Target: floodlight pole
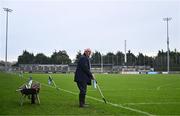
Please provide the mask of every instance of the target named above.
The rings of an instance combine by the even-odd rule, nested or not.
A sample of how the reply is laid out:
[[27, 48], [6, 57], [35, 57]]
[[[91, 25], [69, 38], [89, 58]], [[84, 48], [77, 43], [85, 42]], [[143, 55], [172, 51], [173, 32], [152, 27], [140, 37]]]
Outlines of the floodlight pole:
[[7, 8], [3, 8], [6, 13], [6, 43], [5, 56], [5, 71], [7, 71], [7, 49], [8, 35], [8, 13], [14, 11], [11, 9]]
[[125, 41], [125, 47], [124, 45], [125, 49], [124, 48], [125, 52], [125, 56], [124, 61], [126, 66], [127, 59], [126, 52], [126, 39]]
[[169, 50], [170, 52], [169, 47], [169, 32], [168, 27], [169, 29], [168, 24], [168, 22], [173, 18], [169, 17], [166, 17], [168, 18], [163, 18], [163, 20], [167, 22], [167, 72], [169, 75], [169, 59], [170, 61], [169, 54]]

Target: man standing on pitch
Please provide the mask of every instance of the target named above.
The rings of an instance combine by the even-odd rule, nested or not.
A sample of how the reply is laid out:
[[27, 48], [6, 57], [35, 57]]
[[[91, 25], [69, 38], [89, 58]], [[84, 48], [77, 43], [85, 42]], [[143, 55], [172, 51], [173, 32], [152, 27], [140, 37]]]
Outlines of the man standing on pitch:
[[78, 87], [80, 91], [79, 96], [79, 107], [84, 107], [85, 105], [85, 97], [87, 89], [87, 85], [91, 85], [91, 79], [95, 79], [94, 78], [90, 70], [90, 63], [89, 58], [91, 54], [91, 50], [88, 48], [89, 49], [85, 49], [84, 52], [84, 53], [80, 58], [78, 62], [76, 70], [75, 75], [74, 81], [76, 82]]

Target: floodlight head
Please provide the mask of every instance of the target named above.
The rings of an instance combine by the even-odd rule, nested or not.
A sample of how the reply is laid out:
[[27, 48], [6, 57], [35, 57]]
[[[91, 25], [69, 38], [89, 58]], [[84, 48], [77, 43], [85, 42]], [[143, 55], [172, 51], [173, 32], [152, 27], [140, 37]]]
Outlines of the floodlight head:
[[166, 17], [168, 18], [163, 18], [164, 21], [168, 21], [172, 19], [171, 17]]
[[8, 8], [4, 8], [3, 7], [4, 11], [11, 12], [14, 10]]

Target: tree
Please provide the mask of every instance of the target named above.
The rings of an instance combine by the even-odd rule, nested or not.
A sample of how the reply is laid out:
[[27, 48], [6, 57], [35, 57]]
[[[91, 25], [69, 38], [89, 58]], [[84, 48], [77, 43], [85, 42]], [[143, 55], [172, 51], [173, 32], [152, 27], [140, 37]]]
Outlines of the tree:
[[68, 55], [66, 51], [65, 50], [61, 50], [63, 51], [55, 52], [53, 53], [51, 57], [51, 63], [56, 64], [70, 64], [71, 62], [71, 60]]
[[96, 50], [94, 54], [93, 52], [91, 59], [92, 59], [91, 62], [93, 64], [100, 64], [101, 62], [101, 53], [97, 51]]
[[130, 66], [134, 66], [136, 63], [136, 56], [132, 53], [131, 53], [130, 49], [127, 54], [127, 64], [125, 65]]
[[123, 65], [124, 63], [124, 58], [125, 56], [122, 52], [118, 51], [115, 56], [115, 64], [118, 65]]
[[[29, 53], [28, 51], [24, 50], [22, 56], [21, 54], [18, 58], [17, 66], [19, 64], [35, 64], [33, 63], [40, 64], [70, 64], [71, 62], [71, 60], [68, 55], [66, 51], [64, 50], [58, 52], [54, 52], [49, 59], [46, 55], [42, 53], [38, 53], [35, 57], [33, 53]], [[159, 50], [157, 55], [155, 57], [151, 57], [144, 55], [141, 53], [140, 53], [136, 56], [129, 50], [127, 54], [127, 66], [132, 66], [136, 65], [143, 66], [150, 66], [156, 70], [154, 71], [167, 71], [167, 52], [162, 51], [164, 50]], [[124, 55], [122, 52], [118, 51], [115, 55], [113, 52], [109, 52], [105, 55], [103, 55], [103, 64], [121, 65], [122, 67], [125, 63], [124, 62]], [[179, 52], [175, 49], [174, 51], [170, 51], [170, 71], [180, 71], [180, 52]], [[92, 55], [92, 62], [90, 63], [96, 64], [100, 64], [101, 62], [101, 53], [97, 51], [95, 51]], [[76, 64], [81, 56], [81, 51], [78, 51], [76, 58], [74, 63]]]
[[50, 59], [42, 53], [38, 53], [35, 57], [35, 59], [34, 63], [39, 64], [49, 64], [50, 62], [49, 63]]
[[25, 50], [24, 49], [22, 56], [21, 54], [18, 58], [18, 64], [33, 64], [34, 62], [34, 54], [32, 53], [30, 53]]
[[104, 65], [105, 64], [114, 64], [114, 60], [115, 56], [114, 53], [110, 52], [108, 52], [103, 58]]
[[144, 65], [145, 62], [145, 58], [143, 54], [141, 53], [139, 53], [137, 57], [137, 64], [135, 64], [140, 66]]
[[76, 56], [75, 62], [73, 63], [77, 64], [79, 59], [82, 55], [80, 50], [79, 50]]

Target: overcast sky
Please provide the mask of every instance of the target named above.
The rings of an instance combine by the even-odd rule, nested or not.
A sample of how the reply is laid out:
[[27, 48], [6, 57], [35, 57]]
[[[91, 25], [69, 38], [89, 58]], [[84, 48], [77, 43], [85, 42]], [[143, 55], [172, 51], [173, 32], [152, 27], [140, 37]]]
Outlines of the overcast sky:
[[149, 55], [155, 55], [160, 49], [166, 50], [166, 24], [162, 19], [165, 17], [173, 17], [169, 24], [170, 49], [174, 51], [175, 47], [180, 52], [180, 0], [104, 0], [35, 0], [0, 0], [0, 60], [5, 60], [5, 33], [6, 15], [2, 8], [6, 7], [10, 8], [14, 11], [9, 14], [9, 26], [8, 49], [8, 61], [17, 61], [18, 56], [22, 54], [23, 50], [26, 50], [35, 54], [39, 53], [43, 53], [49, 57], [55, 50], [66, 50], [71, 58], [75, 58], [75, 56], [79, 50], [83, 51], [86, 48], [90, 48], [94, 51], [96, 50], [104, 53], [121, 51], [124, 52], [124, 40], [127, 40], [127, 49], [130, 50], [137, 55], [140, 52]]

